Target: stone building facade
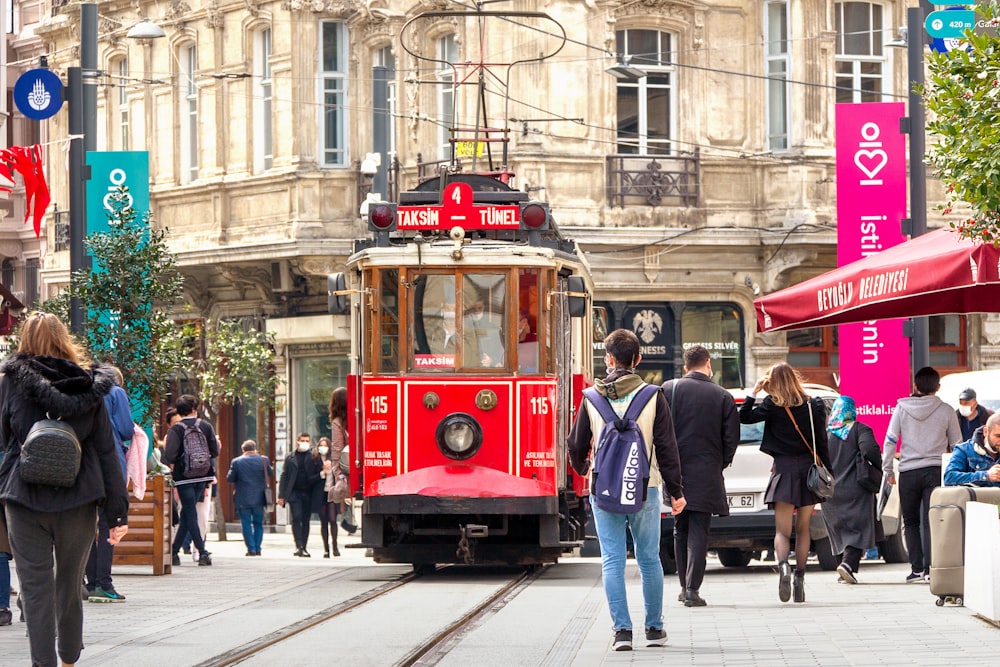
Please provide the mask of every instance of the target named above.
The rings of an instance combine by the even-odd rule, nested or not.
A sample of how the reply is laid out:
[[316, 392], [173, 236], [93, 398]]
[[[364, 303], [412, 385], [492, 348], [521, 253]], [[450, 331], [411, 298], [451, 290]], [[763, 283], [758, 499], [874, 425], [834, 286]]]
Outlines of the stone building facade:
[[[100, 4], [99, 150], [148, 150], [154, 224], [166, 227], [186, 280], [186, 309], [178, 319], [241, 318], [277, 333], [277, 369], [284, 379], [272, 428], [279, 451], [298, 432], [322, 432], [329, 389], [345, 381], [349, 351], [347, 321], [325, 312], [325, 276], [342, 268], [356, 238], [365, 233], [358, 207], [373, 187], [387, 197], [412, 187], [448, 155], [448, 126], [474, 124], [478, 114], [493, 128], [509, 124], [508, 164], [517, 186], [548, 202], [563, 234], [576, 240], [593, 269], [596, 302], [610, 327], [627, 326], [643, 333], [646, 365], [655, 379], [675, 376], [684, 344], [704, 343], [718, 355], [721, 378], [728, 386], [748, 384], [769, 364], [788, 357], [819, 380], [835, 381], [836, 347], [832, 329], [763, 336], [756, 334], [752, 299], [830, 269], [836, 265], [835, 103], [906, 99], [905, 51], [885, 46], [905, 23], [906, 2], [622, 0], [517, 0], [487, 7], [488, 11], [544, 12], [553, 18], [493, 21], [482, 35], [475, 20], [440, 15], [403, 29], [416, 14], [458, 8], [445, 0], [112, 0]], [[16, 2], [33, 20], [12, 43], [13, 72], [45, 53], [58, 74], [78, 62], [78, 10], [74, 4]], [[1000, 363], [1000, 326], [952, 316], [932, 323], [933, 361], [954, 371]], [[20, 238], [17, 258], [39, 255], [42, 294], [52, 294], [68, 281], [68, 258], [58, 220], [51, 215], [38, 249], [2, 223], [0, 242]], [[488, 71], [485, 95], [453, 81], [475, 81], [473, 62], [507, 63], [558, 47], [563, 28], [567, 37], [555, 56], [509, 69], [509, 100], [504, 95], [505, 65]], [[62, 151], [51, 148], [47, 170], [58, 210], [66, 210], [68, 173]], [[147, 17], [164, 29], [167, 38], [135, 42], [124, 37], [128, 25]], [[67, 118], [61, 113], [37, 130], [43, 142], [67, 136]], [[373, 179], [362, 173], [361, 164], [373, 152], [382, 158]], [[619, 79], [606, 70], [625, 64]], [[929, 224], [943, 223], [932, 209]], [[931, 199], [942, 196], [932, 181]]]

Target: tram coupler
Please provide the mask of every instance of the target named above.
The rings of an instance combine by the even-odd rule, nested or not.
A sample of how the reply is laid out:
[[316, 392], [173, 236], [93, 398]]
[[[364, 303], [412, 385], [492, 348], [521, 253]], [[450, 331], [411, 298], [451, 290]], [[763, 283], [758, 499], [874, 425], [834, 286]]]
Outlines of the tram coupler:
[[470, 544], [470, 540], [487, 537], [489, 533], [488, 526], [482, 525], [459, 525], [460, 538], [456, 552], [456, 557], [460, 558], [466, 564], [470, 564], [474, 562], [473, 550], [476, 544]]

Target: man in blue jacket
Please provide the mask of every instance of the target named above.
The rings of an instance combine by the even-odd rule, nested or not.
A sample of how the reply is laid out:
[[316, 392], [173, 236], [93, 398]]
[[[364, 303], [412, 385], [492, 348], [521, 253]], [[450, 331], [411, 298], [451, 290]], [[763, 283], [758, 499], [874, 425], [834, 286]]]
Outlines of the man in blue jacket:
[[[98, 535], [92, 548], [86, 566], [86, 588], [89, 602], [125, 602], [125, 596], [117, 592], [113, 586], [111, 572], [114, 548], [108, 540], [109, 525], [102, 509], [99, 513]], [[127, 443], [133, 436], [134, 424], [128, 395], [122, 387], [124, 377], [116, 367], [110, 367], [115, 376], [115, 383], [108, 394], [103, 397], [123, 472], [123, 479], [128, 480], [126, 461]]]
[[982, 428], [976, 430], [970, 439], [956, 446], [944, 475], [944, 485], [1000, 486], [1000, 414], [991, 414]]
[[242, 455], [231, 462], [231, 467], [227, 475], [227, 481], [234, 485], [234, 503], [240, 517], [243, 536], [247, 549], [246, 556], [261, 556], [264, 508], [266, 504], [265, 492], [273, 472], [268, 458], [258, 455], [256, 441], [246, 440], [242, 445]]

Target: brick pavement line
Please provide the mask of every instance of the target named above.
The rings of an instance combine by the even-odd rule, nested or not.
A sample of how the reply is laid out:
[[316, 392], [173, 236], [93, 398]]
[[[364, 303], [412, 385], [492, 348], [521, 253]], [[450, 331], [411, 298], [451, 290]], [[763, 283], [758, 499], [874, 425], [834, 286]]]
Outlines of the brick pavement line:
[[585, 643], [586, 638], [602, 610], [604, 595], [599, 563], [597, 573], [590, 590], [573, 615], [560, 633], [558, 638], [544, 658], [541, 665], [545, 667], [554, 667], [570, 664]]

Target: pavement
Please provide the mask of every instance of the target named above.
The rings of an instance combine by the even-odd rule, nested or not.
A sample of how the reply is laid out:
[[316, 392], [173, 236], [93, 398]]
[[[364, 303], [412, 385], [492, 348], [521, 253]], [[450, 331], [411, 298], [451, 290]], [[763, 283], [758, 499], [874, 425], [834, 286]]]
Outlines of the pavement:
[[[821, 572], [813, 563], [806, 577], [806, 604], [779, 603], [773, 565], [754, 561], [750, 568], [733, 570], [711, 561], [702, 592], [709, 606], [689, 609], [676, 602], [676, 578], [665, 578], [665, 618], [669, 640], [667, 648], [641, 647], [642, 602], [637, 568], [631, 560], [627, 569], [629, 602], [636, 628], [636, 651], [611, 652], [611, 626], [601, 584], [599, 558], [568, 557], [545, 571], [536, 585], [514, 598], [483, 627], [469, 633], [442, 664], [512, 665], [719, 665], [735, 667], [787, 665], [908, 665], [986, 665], [994, 663], [1000, 630], [961, 606], [936, 607], [926, 584], [904, 584], [907, 566], [864, 561], [857, 586], [837, 583], [836, 573]], [[247, 558], [237, 529], [225, 543], [209, 537], [214, 566], [198, 567], [188, 555], [172, 575], [155, 576], [139, 566], [114, 568], [115, 587], [128, 598], [124, 604], [85, 604], [85, 650], [78, 665], [176, 667], [212, 664], [211, 657], [250, 644], [280, 628], [310, 617], [410, 569], [403, 565], [374, 565], [361, 549], [345, 548], [360, 537], [341, 538], [341, 558], [323, 559], [317, 525], [312, 526], [312, 559], [294, 558], [291, 533], [267, 533], [261, 558]], [[433, 605], [451, 589], [443, 583], [420, 602], [365, 627], [350, 636], [352, 666], [392, 664], [377, 648], [382, 636], [413, 623], [422, 605]], [[0, 667], [30, 664], [24, 624], [16, 622], [0, 629]], [[330, 664], [321, 652], [299, 659], [290, 651], [274, 660], [251, 660], [247, 664], [315, 665]]]

